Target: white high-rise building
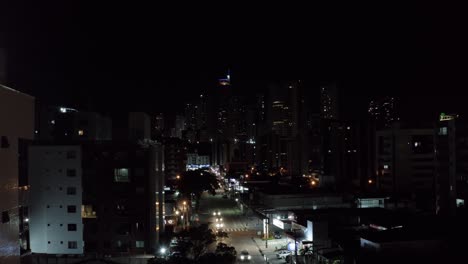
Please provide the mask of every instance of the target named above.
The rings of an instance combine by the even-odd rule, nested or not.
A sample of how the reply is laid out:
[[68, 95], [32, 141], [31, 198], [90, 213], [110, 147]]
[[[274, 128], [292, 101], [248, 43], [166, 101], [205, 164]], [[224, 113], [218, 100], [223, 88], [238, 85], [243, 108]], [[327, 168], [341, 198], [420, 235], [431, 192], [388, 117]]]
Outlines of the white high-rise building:
[[29, 147], [29, 166], [28, 170], [30, 186], [29, 221], [30, 239], [30, 248], [33, 253], [58, 254], [83, 254], [83, 225], [81, 213], [82, 201], [82, 189], [81, 146], [38, 145]]
[[0, 191], [0, 212], [1, 216], [0, 229], [0, 263], [5, 264], [18, 264], [20, 260], [19, 226], [21, 222], [18, 211], [19, 205], [18, 199], [19, 195], [18, 180], [19, 182], [19, 147], [21, 139], [32, 140], [34, 136], [34, 98], [28, 95], [4, 86], [0, 85], [0, 180], [1, 184]]

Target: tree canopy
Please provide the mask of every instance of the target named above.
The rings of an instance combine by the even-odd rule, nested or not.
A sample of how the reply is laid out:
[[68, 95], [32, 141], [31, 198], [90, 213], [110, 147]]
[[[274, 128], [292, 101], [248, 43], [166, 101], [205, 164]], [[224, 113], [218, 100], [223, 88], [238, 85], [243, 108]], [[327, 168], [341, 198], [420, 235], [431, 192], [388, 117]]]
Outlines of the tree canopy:
[[196, 170], [184, 172], [180, 179], [178, 181], [178, 189], [180, 193], [187, 197], [191, 197], [192, 193], [195, 197], [196, 201], [196, 212], [199, 208], [199, 202], [202, 195], [205, 190], [212, 195], [216, 195], [216, 190], [218, 187], [218, 181], [215, 175], [206, 171], [202, 170]]

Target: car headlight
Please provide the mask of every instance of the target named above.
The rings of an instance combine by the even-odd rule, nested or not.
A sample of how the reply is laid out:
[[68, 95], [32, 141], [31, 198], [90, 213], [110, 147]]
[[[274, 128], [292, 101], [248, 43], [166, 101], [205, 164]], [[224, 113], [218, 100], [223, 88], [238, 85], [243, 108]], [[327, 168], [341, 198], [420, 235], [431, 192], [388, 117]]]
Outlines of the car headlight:
[[223, 221], [222, 217], [221, 219], [220, 217], [220, 221]]
[[251, 258], [250, 254], [248, 257], [249, 261]]
[[216, 212], [213, 212], [213, 216], [216, 216]]
[[218, 216], [221, 215], [220, 211], [219, 213], [218, 211]]
[[220, 224], [221, 227], [225, 226], [223, 225], [225, 224]]
[[244, 260], [244, 256], [241, 256], [241, 260]]

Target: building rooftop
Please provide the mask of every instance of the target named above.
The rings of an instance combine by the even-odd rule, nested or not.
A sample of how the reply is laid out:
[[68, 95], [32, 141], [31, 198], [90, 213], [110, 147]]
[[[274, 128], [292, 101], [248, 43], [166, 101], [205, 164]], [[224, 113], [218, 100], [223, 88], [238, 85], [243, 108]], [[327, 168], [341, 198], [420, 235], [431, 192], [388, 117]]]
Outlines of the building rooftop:
[[[289, 211], [294, 213], [297, 222], [302, 225], [307, 225], [307, 220], [324, 221], [339, 221], [340, 219], [344, 220], [359, 217], [360, 223], [358, 224], [371, 224], [377, 227], [391, 228], [397, 226], [402, 226], [408, 223], [409, 214], [402, 212], [394, 211], [382, 208], [326, 208], [322, 209], [290, 210]], [[343, 221], [346, 222], [353, 222], [351, 221]]]
[[0, 89], [8, 90], [8, 91], [16, 93], [32, 98], [35, 98], [32, 96], [27, 94], [14, 89], [4, 85], [0, 84]]
[[287, 184], [278, 184], [274, 185], [272, 184], [267, 186], [260, 190], [259, 191], [265, 194], [270, 195], [300, 195], [317, 196], [322, 197], [326, 196], [333, 197], [341, 197], [341, 195], [326, 190], [316, 189], [310, 189], [300, 188], [299, 186], [295, 186]]
[[366, 231], [361, 234], [361, 238], [377, 243], [386, 243], [402, 241], [410, 241], [433, 240], [437, 240], [441, 239], [441, 233], [433, 230], [423, 230], [411, 228], [398, 228], [396, 229], [387, 230], [381, 231], [376, 231], [372, 230]]

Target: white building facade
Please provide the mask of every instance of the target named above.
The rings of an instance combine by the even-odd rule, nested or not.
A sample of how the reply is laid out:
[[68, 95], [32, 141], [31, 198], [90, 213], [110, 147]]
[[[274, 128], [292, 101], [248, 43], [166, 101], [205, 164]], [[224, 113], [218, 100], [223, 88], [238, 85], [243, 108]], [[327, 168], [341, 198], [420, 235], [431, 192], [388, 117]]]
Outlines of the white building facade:
[[31, 252], [35, 253], [56, 254], [82, 254], [84, 245], [83, 238], [83, 226], [81, 213], [82, 203], [82, 189], [81, 146], [39, 145], [29, 147], [29, 166], [28, 170], [30, 187], [29, 223]]

